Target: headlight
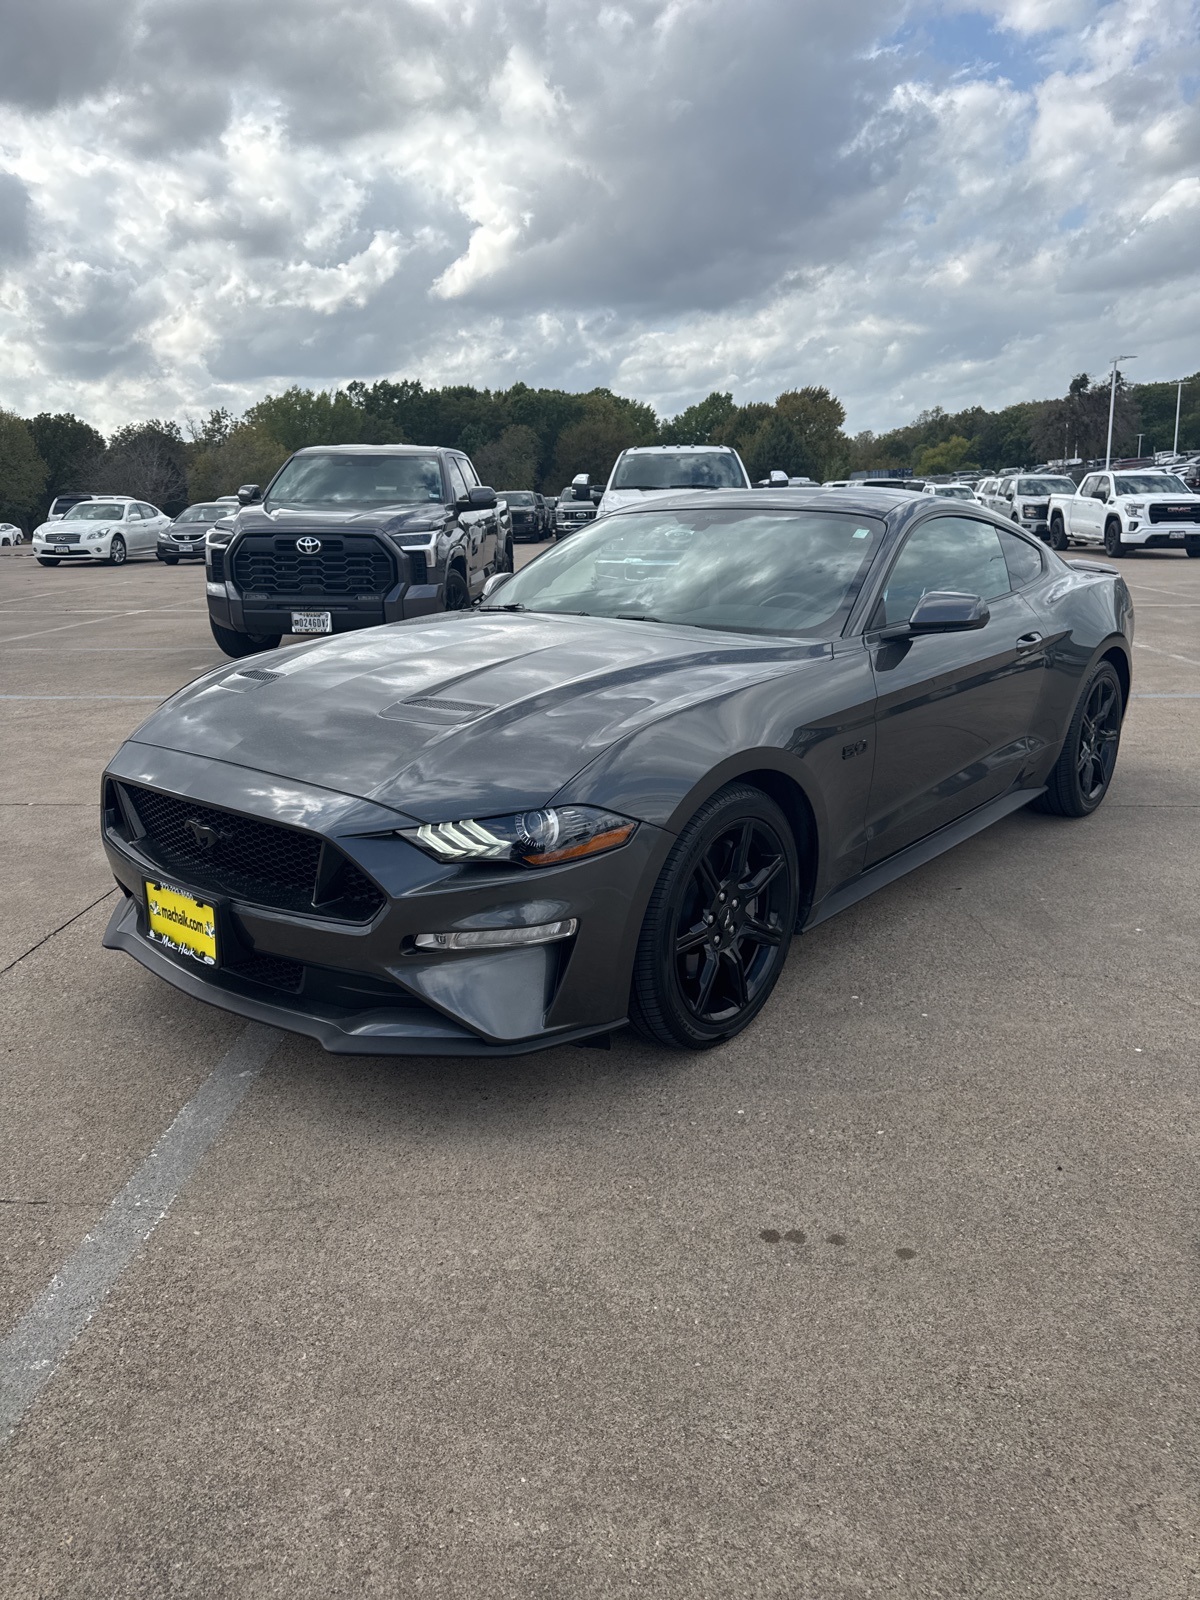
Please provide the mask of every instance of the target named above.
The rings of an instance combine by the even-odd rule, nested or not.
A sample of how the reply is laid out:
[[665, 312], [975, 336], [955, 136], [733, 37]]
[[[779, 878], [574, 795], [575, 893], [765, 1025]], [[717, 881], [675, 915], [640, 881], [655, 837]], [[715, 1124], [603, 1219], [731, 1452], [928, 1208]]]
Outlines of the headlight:
[[1143, 512], [1145, 508], [1144, 504], [1140, 503], [1131, 503], [1127, 502], [1124, 509], [1130, 514], [1140, 516]]
[[612, 850], [628, 842], [638, 823], [600, 808], [584, 806], [565, 806], [479, 820], [469, 819], [398, 830], [399, 835], [441, 862], [498, 862], [543, 868]]
[[218, 526], [209, 529], [205, 537], [206, 545], [216, 547], [224, 547], [230, 543], [236, 530], [232, 528], [223, 528]]

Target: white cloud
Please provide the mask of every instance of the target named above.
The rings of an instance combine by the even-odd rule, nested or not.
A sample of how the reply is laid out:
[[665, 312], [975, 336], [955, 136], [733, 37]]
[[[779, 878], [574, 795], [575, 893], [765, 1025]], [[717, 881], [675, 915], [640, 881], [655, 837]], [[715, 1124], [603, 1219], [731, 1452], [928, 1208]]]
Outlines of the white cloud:
[[[248, 404], [270, 386], [413, 374], [431, 382], [609, 384], [674, 411], [716, 386], [749, 400], [801, 383], [826, 383], [847, 402], [851, 427], [889, 426], [928, 404], [996, 403], [1061, 391], [1072, 372], [1100, 366], [1114, 343], [1139, 349], [1142, 378], [1179, 365], [1174, 328], [1194, 325], [1200, 290], [1195, 254], [1200, 125], [1185, 86], [1200, 70], [1191, 0], [999, 0], [981, 9], [1023, 55], [993, 69], [883, 42], [917, 18], [935, 43], [959, 10], [947, 0], [870, 0], [838, 9], [817, 0], [745, 0], [735, 14], [714, 0], [630, 0], [589, 10], [580, 0], [349, 0], [337, 11], [308, 0], [112, 0], [109, 29], [72, 28], [73, 0], [46, 0], [36, 16], [18, 0], [0, 0], [0, 21], [24, 76], [0, 68], [0, 350], [0, 405], [74, 410], [109, 428], [133, 417]], [[62, 32], [53, 71], [46, 63], [48, 16]]]

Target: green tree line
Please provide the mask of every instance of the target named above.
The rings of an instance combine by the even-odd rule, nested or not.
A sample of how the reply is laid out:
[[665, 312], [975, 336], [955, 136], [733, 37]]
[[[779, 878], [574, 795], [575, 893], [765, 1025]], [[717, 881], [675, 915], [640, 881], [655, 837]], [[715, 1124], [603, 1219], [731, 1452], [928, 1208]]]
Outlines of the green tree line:
[[[671, 418], [660, 418], [648, 404], [601, 389], [580, 393], [515, 384], [507, 389], [427, 388], [418, 380], [354, 382], [328, 392], [297, 387], [264, 397], [239, 417], [221, 409], [184, 425], [156, 418], [128, 424], [108, 437], [69, 412], [27, 418], [0, 409], [0, 517], [28, 527], [42, 519], [54, 495], [73, 489], [131, 493], [174, 513], [191, 501], [231, 493], [243, 482], [265, 483], [291, 451], [310, 445], [344, 443], [441, 445], [463, 449], [472, 457], [483, 481], [502, 489], [533, 488], [555, 494], [580, 471], [604, 480], [621, 449], [637, 444], [733, 444], [755, 480], [775, 469], [821, 481], [854, 471], [909, 467], [919, 474], [983, 470], [1104, 453], [1108, 416], [1109, 378], [1078, 374], [1060, 399], [1023, 402], [991, 412], [981, 405], [952, 413], [937, 407], [890, 432], [846, 434], [844, 406], [825, 386], [788, 390], [772, 401], [735, 405], [730, 393], [715, 392]], [[1118, 382], [1114, 453], [1131, 454], [1141, 433], [1144, 452], [1171, 447], [1175, 428], [1175, 384], [1129, 384]], [[1184, 382], [1180, 448], [1200, 448], [1200, 376], [1199, 372]]]

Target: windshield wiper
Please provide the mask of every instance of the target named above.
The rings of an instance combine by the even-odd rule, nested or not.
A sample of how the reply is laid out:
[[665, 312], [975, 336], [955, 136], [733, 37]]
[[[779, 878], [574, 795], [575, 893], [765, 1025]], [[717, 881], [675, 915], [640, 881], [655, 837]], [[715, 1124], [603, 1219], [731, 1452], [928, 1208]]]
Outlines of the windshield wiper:
[[648, 614], [619, 613], [614, 615], [614, 620], [631, 620], [655, 623], [665, 623], [667, 620]]

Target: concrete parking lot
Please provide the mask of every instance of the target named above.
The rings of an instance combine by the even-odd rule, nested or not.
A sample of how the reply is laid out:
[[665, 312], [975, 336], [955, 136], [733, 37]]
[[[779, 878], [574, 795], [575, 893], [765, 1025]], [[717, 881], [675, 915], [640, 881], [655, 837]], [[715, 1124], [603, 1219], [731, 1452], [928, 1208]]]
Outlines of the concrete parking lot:
[[[1200, 1593], [1200, 1257], [1197, 939], [1200, 934], [1200, 563], [1166, 552], [1123, 563], [1138, 608], [1135, 689], [1113, 792], [1095, 818], [1075, 823], [1022, 812], [798, 941], [772, 1006], [734, 1045], [702, 1056], [665, 1056], [629, 1038], [507, 1062], [333, 1058], [306, 1039], [255, 1035], [258, 1064], [162, 1218], [0, 1444], [0, 1595], [24, 1597], [429, 1595], [439, 1597], [1004, 1595], [1196, 1600]], [[0, 1340], [41, 1296], [186, 1105], [246, 1041], [241, 1020], [190, 1000], [99, 943], [114, 897], [97, 833], [98, 773], [152, 704], [221, 658], [209, 636], [199, 567], [41, 570], [26, 550], [0, 550], [0, 1017]]]

